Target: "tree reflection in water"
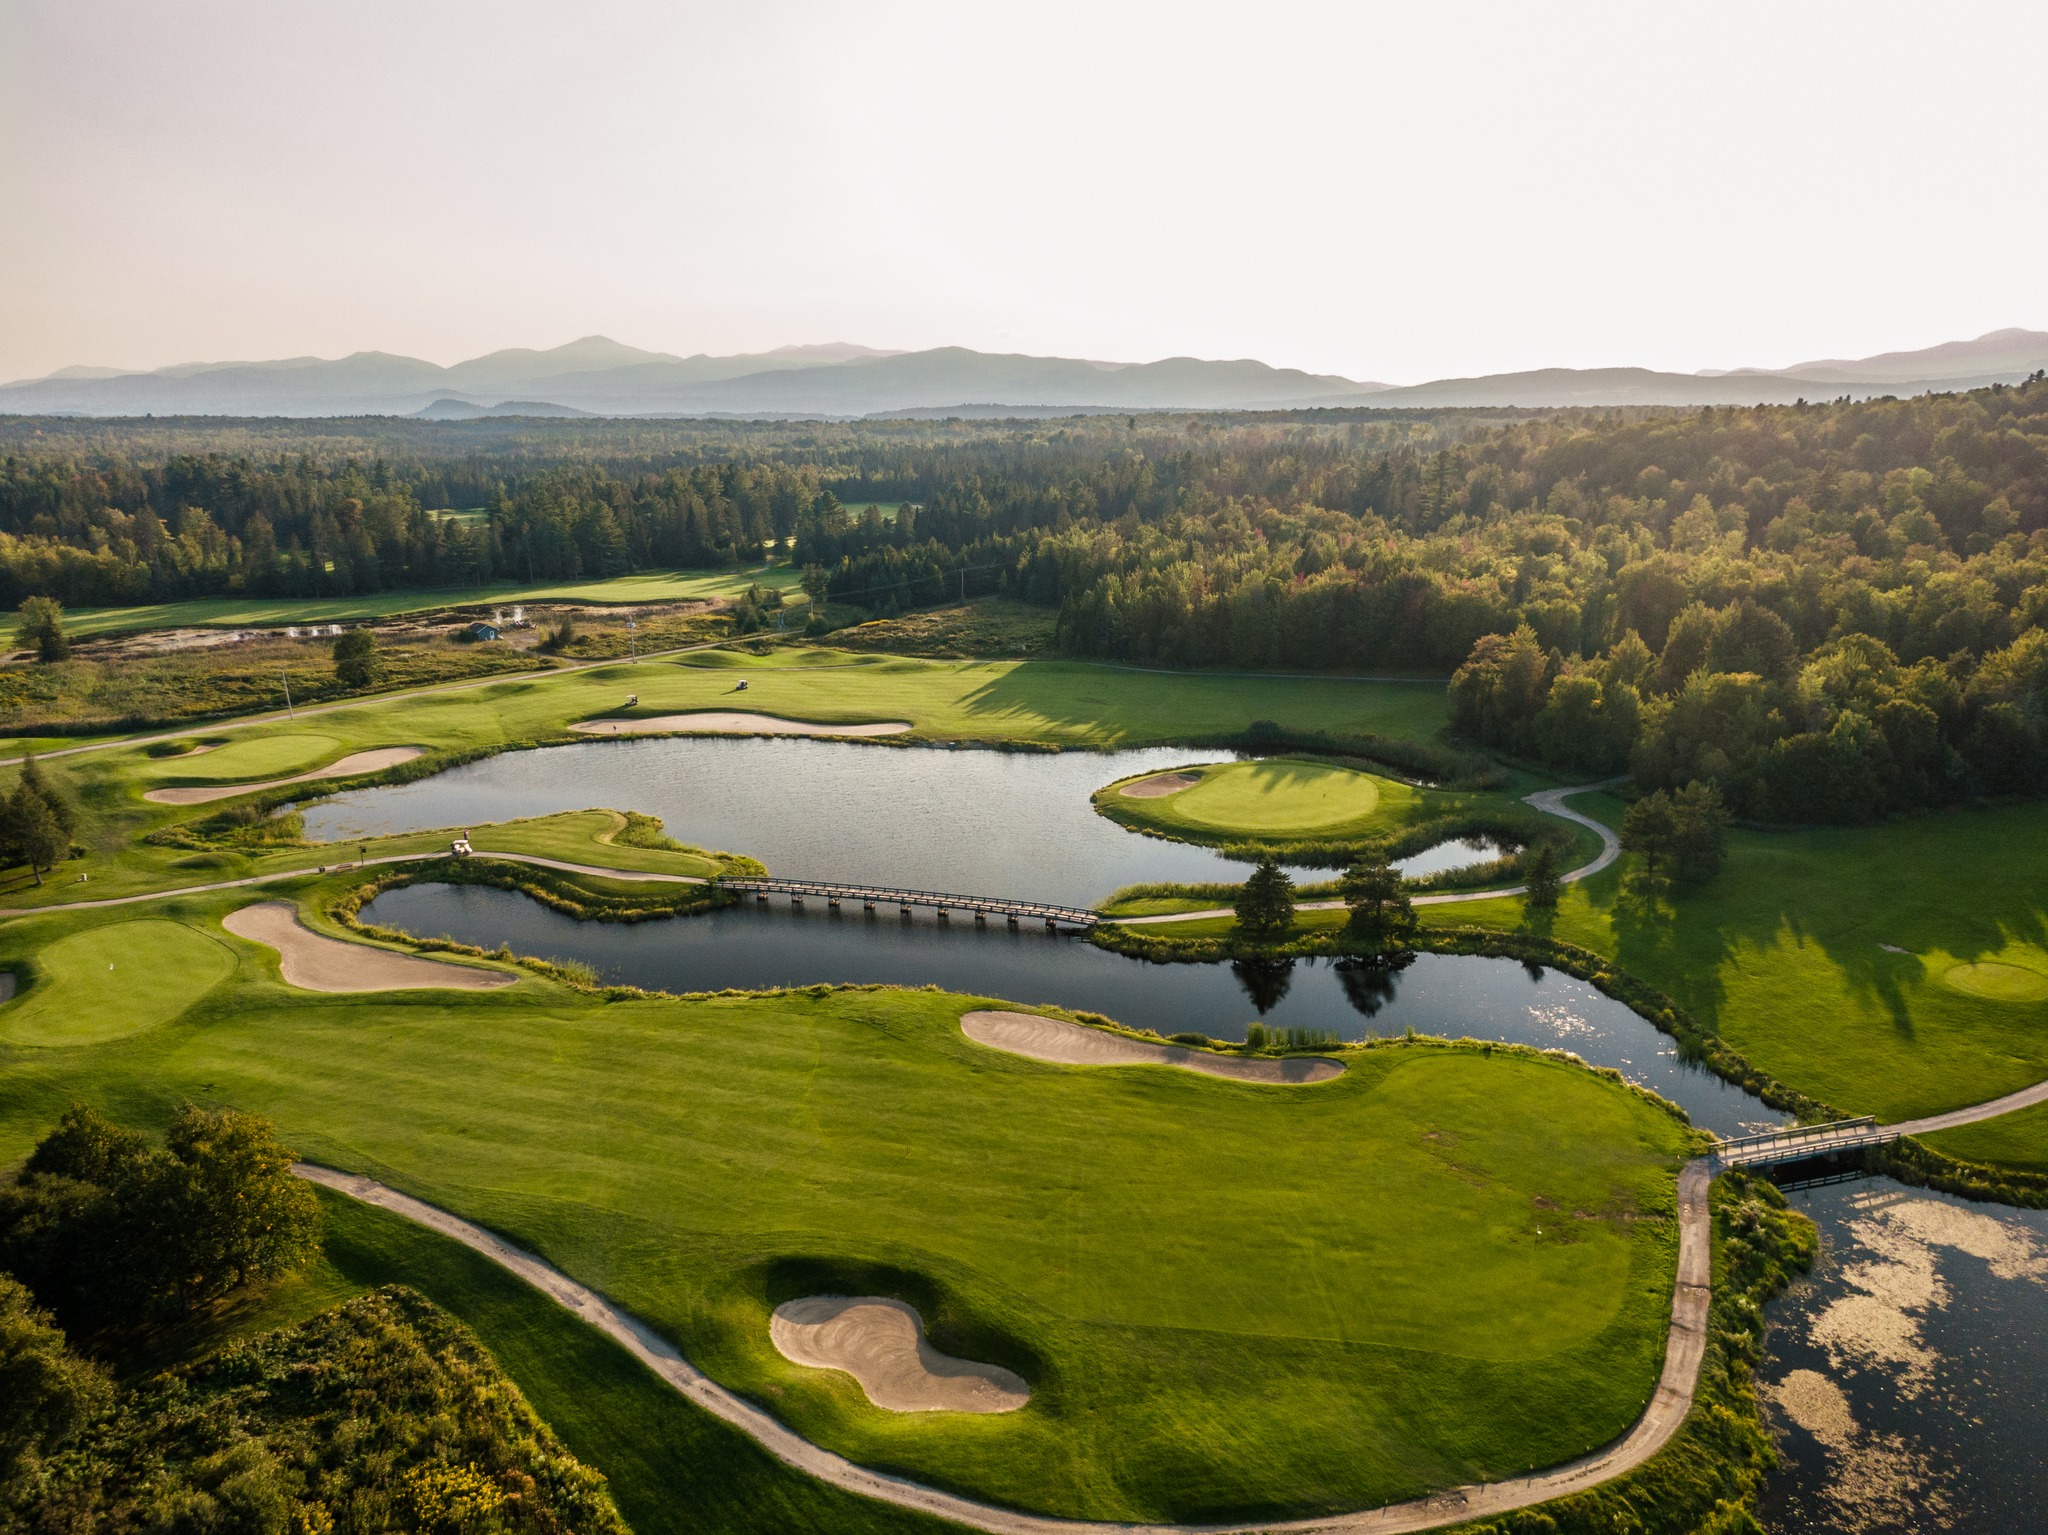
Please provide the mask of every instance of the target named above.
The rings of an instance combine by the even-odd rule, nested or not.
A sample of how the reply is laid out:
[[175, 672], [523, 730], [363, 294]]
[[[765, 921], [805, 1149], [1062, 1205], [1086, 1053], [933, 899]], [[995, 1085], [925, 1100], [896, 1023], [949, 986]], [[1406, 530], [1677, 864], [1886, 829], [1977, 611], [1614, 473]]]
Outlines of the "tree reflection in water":
[[1233, 972], [1260, 1016], [1264, 1016], [1282, 1001], [1290, 988], [1295, 961], [1289, 959], [1239, 959], [1232, 962]]
[[1416, 958], [1411, 950], [1376, 956], [1338, 960], [1334, 966], [1345, 998], [1359, 1014], [1367, 1018], [1375, 1017], [1394, 999], [1398, 988], [1398, 977]]

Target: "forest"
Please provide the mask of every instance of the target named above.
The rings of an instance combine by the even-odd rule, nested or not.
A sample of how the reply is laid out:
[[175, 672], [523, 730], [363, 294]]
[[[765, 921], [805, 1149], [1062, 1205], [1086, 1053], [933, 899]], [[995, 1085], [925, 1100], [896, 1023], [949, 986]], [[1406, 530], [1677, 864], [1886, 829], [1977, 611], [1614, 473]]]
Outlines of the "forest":
[[[1976, 795], [2040, 791], [2048, 777], [2048, 376], [2020, 386], [1914, 398], [1682, 410], [1100, 416], [1029, 422], [603, 423], [263, 426], [58, 424], [0, 429], [0, 601], [45, 593], [81, 605], [233, 591], [332, 593], [515, 577], [547, 580], [673, 565], [729, 565], [783, 549], [834, 606], [881, 615], [994, 593], [1056, 611], [1062, 652], [1152, 665], [1451, 674], [1456, 727], [1468, 740], [1578, 774], [1633, 770], [1646, 788], [1714, 781], [1736, 814], [1772, 821], [1855, 820]], [[893, 518], [847, 506], [902, 503]]]

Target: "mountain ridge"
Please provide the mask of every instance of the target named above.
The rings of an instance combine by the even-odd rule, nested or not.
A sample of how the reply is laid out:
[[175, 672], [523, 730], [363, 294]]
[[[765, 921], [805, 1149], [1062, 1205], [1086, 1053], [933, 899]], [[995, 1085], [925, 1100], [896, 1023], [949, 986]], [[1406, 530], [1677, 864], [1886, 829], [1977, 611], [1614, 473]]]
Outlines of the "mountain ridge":
[[2048, 365], [2048, 332], [2008, 328], [1967, 340], [1864, 358], [1817, 360], [1790, 368], [1678, 373], [1636, 367], [1532, 369], [1399, 386], [1272, 366], [1259, 360], [1180, 357], [1128, 363], [943, 347], [897, 352], [838, 341], [723, 356], [646, 351], [595, 334], [549, 349], [508, 348], [443, 367], [420, 359], [367, 349], [343, 357], [179, 364], [144, 372], [74, 365], [40, 378], [0, 385], [0, 414], [314, 416], [510, 413], [504, 407], [540, 405], [554, 413], [603, 416], [884, 417], [894, 414], [1091, 411], [1308, 409], [1371, 406], [1392, 408], [1748, 405], [1849, 395], [1908, 394], [2016, 381]]

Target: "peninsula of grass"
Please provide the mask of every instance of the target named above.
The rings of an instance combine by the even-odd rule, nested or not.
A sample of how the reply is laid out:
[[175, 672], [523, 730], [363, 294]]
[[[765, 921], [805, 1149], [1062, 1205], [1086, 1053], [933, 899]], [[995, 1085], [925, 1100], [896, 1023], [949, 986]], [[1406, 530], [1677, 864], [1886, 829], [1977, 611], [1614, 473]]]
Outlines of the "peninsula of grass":
[[[252, 893], [226, 892], [152, 905], [149, 916], [230, 951], [234, 966], [176, 1015], [131, 1033], [110, 1026], [123, 1004], [47, 956], [62, 944], [117, 946], [123, 909], [23, 917], [0, 929], [0, 958], [33, 978], [0, 1019], [42, 997], [100, 1044], [0, 1043], [0, 1161], [17, 1159], [74, 1099], [148, 1126], [186, 1099], [263, 1111], [307, 1158], [367, 1173], [506, 1234], [643, 1317], [716, 1377], [850, 1458], [1015, 1506], [1104, 1519], [1256, 1519], [1360, 1507], [1568, 1459], [1623, 1432], [1647, 1400], [1661, 1366], [1675, 1246], [1672, 1179], [1688, 1133], [1641, 1095], [1565, 1061], [1415, 1044], [1347, 1052], [1344, 1076], [1313, 1088], [1256, 1087], [1154, 1068], [1063, 1069], [981, 1048], [961, 1035], [958, 1016], [1000, 1000], [877, 988], [663, 999], [588, 993], [532, 975], [501, 992], [322, 995], [285, 988], [270, 949], [224, 936], [218, 919]], [[791, 1366], [767, 1342], [772, 1306], [817, 1289], [904, 1294], [923, 1308], [938, 1348], [1017, 1369], [1034, 1390], [1024, 1411], [985, 1418], [880, 1413], [847, 1377]], [[345, 878], [301, 890], [319, 906], [353, 885]]]

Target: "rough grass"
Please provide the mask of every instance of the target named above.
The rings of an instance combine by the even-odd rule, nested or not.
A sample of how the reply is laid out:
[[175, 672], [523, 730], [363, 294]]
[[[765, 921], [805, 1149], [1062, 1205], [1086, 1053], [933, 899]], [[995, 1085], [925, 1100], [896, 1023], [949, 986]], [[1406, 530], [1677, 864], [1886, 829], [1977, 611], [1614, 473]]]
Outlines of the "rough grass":
[[[351, 692], [336, 680], [328, 641], [278, 640], [148, 656], [118, 657], [81, 652], [74, 660], [47, 665], [25, 664], [0, 668], [0, 729], [18, 737], [59, 730], [69, 737], [105, 729], [174, 728], [178, 723], [285, 707], [285, 685], [299, 708], [347, 697]], [[545, 668], [545, 660], [504, 647], [451, 644], [392, 644], [386, 641], [380, 652], [379, 692]]]
[[[711, 1371], [842, 1453], [1019, 1505], [1108, 1518], [1194, 1518], [1354, 1507], [1567, 1458], [1623, 1430], [1647, 1396], [1660, 1364], [1675, 1235], [1668, 1215], [1681, 1127], [1632, 1093], [1566, 1063], [1410, 1047], [1359, 1053], [1346, 1077], [1312, 1090], [1247, 1088], [1169, 1071], [1059, 1069], [981, 1049], [958, 1034], [957, 1014], [986, 1000], [887, 989], [612, 1002], [536, 980], [483, 997], [322, 997], [287, 991], [254, 956], [237, 956], [237, 974], [183, 1019], [89, 1051], [0, 1050], [0, 1160], [20, 1156], [74, 1096], [147, 1124], [187, 1097], [267, 1112], [304, 1155], [379, 1176], [508, 1234], [647, 1318]], [[892, 1283], [925, 1297], [939, 1346], [1021, 1369], [1036, 1391], [1024, 1413], [967, 1423], [877, 1413], [843, 1377], [791, 1367], [766, 1345], [766, 1313], [799, 1271], [807, 1282]], [[107, 915], [17, 920], [0, 932], [0, 958], [27, 955]], [[177, 902], [172, 915], [201, 924], [234, 900]]]
[[[1994, 988], [1951, 981], [1957, 967], [1991, 963], [2048, 973], [2048, 804], [1962, 810], [1868, 828], [1731, 832], [1724, 871], [1704, 888], [1653, 899], [1630, 891], [1623, 877], [1630, 861], [1566, 889], [1549, 933], [1601, 953], [1672, 997], [1765, 1072], [1844, 1111], [1902, 1120], [1992, 1099], [2048, 1077], [2048, 1004]], [[2048, 1116], [2033, 1115], [1936, 1139], [1943, 1148], [1999, 1147], [1998, 1161], [2048, 1166]], [[1515, 928], [1527, 919], [1521, 901], [1512, 898], [1423, 909], [1428, 922]], [[1574, 806], [1616, 825], [1622, 806], [1605, 795], [1586, 795]]]

